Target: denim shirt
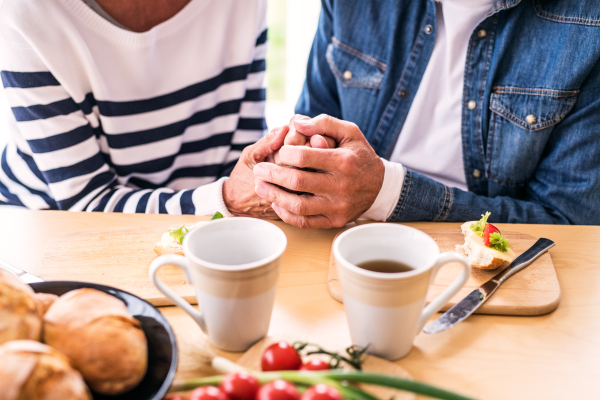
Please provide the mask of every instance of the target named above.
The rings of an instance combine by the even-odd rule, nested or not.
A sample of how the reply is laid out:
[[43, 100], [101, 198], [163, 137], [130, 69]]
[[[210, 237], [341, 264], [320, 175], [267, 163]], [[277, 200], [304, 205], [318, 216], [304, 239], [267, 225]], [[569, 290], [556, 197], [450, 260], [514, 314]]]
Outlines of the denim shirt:
[[[448, 187], [408, 168], [399, 200], [388, 221], [465, 221], [479, 219], [482, 212], [491, 211], [491, 221], [517, 223], [570, 224], [600, 224], [600, 6], [597, 0], [500, 0], [493, 6], [471, 34], [465, 62], [461, 132], [464, 167], [468, 191]], [[323, 113], [356, 123], [379, 156], [390, 157], [434, 47], [436, 27], [434, 0], [323, 0], [321, 16], [308, 63], [306, 82], [296, 108], [296, 113], [314, 116]], [[477, 103], [471, 110], [467, 105], [471, 99]]]

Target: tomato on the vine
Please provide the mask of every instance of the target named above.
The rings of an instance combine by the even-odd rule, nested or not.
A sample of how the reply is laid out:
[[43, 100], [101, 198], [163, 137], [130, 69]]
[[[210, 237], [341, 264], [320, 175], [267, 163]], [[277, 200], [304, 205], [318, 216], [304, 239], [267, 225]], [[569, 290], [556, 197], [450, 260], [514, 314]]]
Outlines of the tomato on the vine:
[[292, 384], [282, 379], [277, 380], [273, 381], [266, 384], [259, 389], [256, 395], [256, 400], [299, 400], [300, 396], [296, 387]]
[[300, 368], [300, 371], [310, 371], [329, 370], [330, 368], [329, 363], [321, 359], [315, 358], [313, 358], [304, 363]]
[[200, 387], [193, 390], [190, 394], [189, 400], [228, 400], [227, 396], [222, 390], [217, 387], [213, 386], [207, 386], [203, 387]]
[[325, 384], [320, 383], [307, 389], [302, 395], [301, 400], [343, 400], [343, 398], [338, 390]]
[[302, 364], [302, 360], [293, 346], [283, 341], [275, 343], [266, 348], [262, 356], [261, 365], [263, 371], [298, 370]]
[[255, 397], [260, 387], [259, 381], [251, 374], [242, 371], [240, 372], [231, 373], [225, 376], [220, 385], [220, 389], [228, 396], [230, 400], [254, 400]]

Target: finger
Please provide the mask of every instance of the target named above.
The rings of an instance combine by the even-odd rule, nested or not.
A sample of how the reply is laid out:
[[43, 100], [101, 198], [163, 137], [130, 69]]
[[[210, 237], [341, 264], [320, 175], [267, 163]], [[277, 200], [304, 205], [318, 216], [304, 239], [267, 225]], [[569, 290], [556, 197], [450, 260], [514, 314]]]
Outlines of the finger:
[[320, 115], [310, 120], [294, 120], [293, 123], [295, 129], [300, 133], [306, 136], [325, 135], [330, 137], [340, 144], [359, 139], [365, 139], [359, 128], [353, 123], [345, 121], [326, 115]]
[[276, 203], [297, 215], [318, 215], [324, 212], [327, 207], [328, 202], [326, 198], [309, 195], [301, 195], [290, 193], [276, 186], [257, 178], [255, 181], [255, 191], [258, 196], [271, 203]]
[[290, 131], [286, 136], [284, 141], [284, 145], [293, 145], [298, 146], [305, 145], [309, 140], [307, 137], [299, 133], [294, 129], [290, 129]]
[[270, 154], [282, 147], [285, 137], [289, 130], [289, 126], [286, 125], [282, 127], [273, 129], [271, 132], [252, 145], [248, 147], [248, 156], [254, 163], [263, 162]]
[[306, 216], [301, 216], [297, 215], [274, 203], [272, 206], [273, 209], [283, 221], [291, 225], [293, 225], [303, 229], [328, 229], [334, 227], [332, 222], [326, 217], [322, 215]]
[[347, 152], [345, 149], [328, 149], [292, 146], [283, 146], [278, 153], [278, 164], [292, 166], [298, 168], [309, 168], [324, 171], [334, 171], [339, 169], [345, 161], [341, 160]]
[[333, 148], [337, 147], [335, 142], [332, 138], [325, 136], [319, 135], [315, 135], [311, 137], [310, 138], [310, 142], [309, 142], [312, 148], [319, 148], [324, 149]]
[[292, 125], [293, 121], [298, 120], [310, 120], [311, 118], [307, 116], [300, 114], [296, 114], [290, 119], [289, 124], [290, 125]]
[[332, 185], [330, 174], [305, 171], [262, 162], [254, 166], [253, 170], [255, 176], [267, 182], [279, 185], [290, 190], [318, 194], [326, 192]]

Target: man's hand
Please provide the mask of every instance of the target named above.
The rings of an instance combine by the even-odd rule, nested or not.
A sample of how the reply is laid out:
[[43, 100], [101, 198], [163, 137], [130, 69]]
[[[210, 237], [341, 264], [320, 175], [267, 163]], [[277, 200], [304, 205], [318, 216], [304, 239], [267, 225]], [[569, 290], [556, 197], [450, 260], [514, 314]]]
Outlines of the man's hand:
[[[284, 140], [284, 145], [301, 146], [308, 146], [308, 147], [325, 149], [330, 148], [336, 148], [336, 141], [331, 137], [319, 135], [315, 135], [308, 137], [298, 132], [295, 127], [294, 121], [299, 120], [311, 120], [307, 116], [296, 114], [289, 120], [289, 130]], [[282, 166], [279, 158], [278, 151], [276, 151], [273, 155], [266, 160]]]
[[253, 169], [256, 164], [263, 162], [283, 145], [284, 140], [289, 130], [288, 126], [283, 127], [273, 129], [270, 133], [254, 144], [245, 148], [242, 153], [228, 180], [225, 181], [223, 187], [223, 197], [225, 205], [232, 214], [239, 216], [248, 216], [272, 219], [280, 219], [271, 207], [271, 202], [256, 195], [254, 188], [254, 178]]
[[[304, 136], [326, 135], [332, 138], [339, 144], [337, 149], [321, 149], [304, 146], [283, 146], [279, 152], [280, 163], [291, 166], [318, 170], [321, 172], [312, 172], [282, 167], [269, 163], [259, 163], [253, 168], [256, 177], [255, 190], [258, 195], [272, 204], [273, 208], [282, 220], [293, 225], [304, 228], [325, 228], [340, 227], [356, 219], [372, 205], [376, 198], [382, 185], [385, 171], [383, 164], [355, 124], [325, 115], [321, 115], [311, 120], [295, 120], [293, 124], [297, 131]], [[286, 192], [272, 184], [279, 185], [291, 190], [312, 193], [314, 195], [298, 195]]]

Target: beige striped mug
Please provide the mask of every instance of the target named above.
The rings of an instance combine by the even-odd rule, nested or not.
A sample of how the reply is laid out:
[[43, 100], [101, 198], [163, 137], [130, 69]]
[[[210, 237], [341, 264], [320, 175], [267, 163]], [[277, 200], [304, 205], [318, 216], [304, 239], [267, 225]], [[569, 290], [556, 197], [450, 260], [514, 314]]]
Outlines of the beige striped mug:
[[[369, 353], [391, 360], [402, 358], [410, 352], [414, 338], [428, 320], [464, 286], [470, 276], [471, 266], [465, 257], [455, 252], [440, 253], [437, 243], [430, 236], [419, 230], [399, 224], [382, 223], [360, 225], [343, 233], [333, 243], [333, 251], [341, 283], [346, 315], [353, 344], [368, 348]], [[450, 262], [457, 262], [463, 265], [461, 272], [454, 282], [428, 305], [424, 307], [428, 290], [440, 268]], [[368, 263], [376, 260], [394, 261], [405, 265], [407, 272], [379, 272], [367, 269]]]
[[[223, 350], [237, 352], [246, 350], [267, 334], [274, 302], [276, 287], [282, 256], [287, 244], [286, 236], [281, 229], [271, 223], [262, 220], [250, 218], [228, 218], [213, 221], [200, 225], [185, 236], [183, 243], [185, 257], [176, 255], [163, 255], [154, 260], [150, 266], [150, 279], [157, 288], [192, 317], [207, 335], [212, 343]], [[200, 313], [158, 278], [157, 271], [165, 265], [175, 265], [183, 269], [188, 280], [195, 288]]]

